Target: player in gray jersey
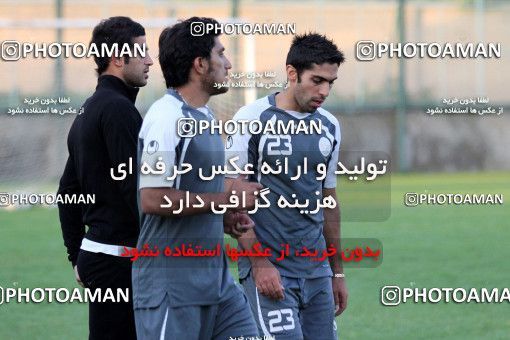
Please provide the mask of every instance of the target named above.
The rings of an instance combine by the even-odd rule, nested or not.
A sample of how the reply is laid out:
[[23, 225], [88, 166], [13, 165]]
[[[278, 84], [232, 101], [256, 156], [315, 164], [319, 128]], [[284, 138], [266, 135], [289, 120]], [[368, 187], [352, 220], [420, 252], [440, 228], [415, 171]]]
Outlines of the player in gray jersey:
[[260, 184], [239, 180], [228, 188], [224, 186], [224, 176], [217, 174], [209, 180], [203, 180], [204, 174], [209, 176], [213, 167], [224, 165], [224, 147], [220, 134], [209, 132], [195, 135], [180, 122], [184, 117], [189, 125], [204, 120], [211, 122], [216, 118], [207, 105], [210, 96], [225, 92], [227, 88], [216, 88], [214, 84], [224, 82], [231, 65], [216, 34], [192, 35], [193, 25], [218, 24], [214, 19], [193, 17], [164, 30], [159, 37], [159, 59], [168, 90], [166, 94], [152, 105], [144, 120], [139, 136], [139, 151], [142, 165], [139, 180], [139, 198], [142, 212], [140, 237], [136, 248], [150, 250], [133, 263], [133, 290], [136, 327], [138, 339], [214, 339], [223, 340], [236, 337], [256, 335], [257, 329], [247, 300], [241, 288], [236, 285], [228, 270], [226, 256], [222, 250], [224, 228], [230, 229], [239, 224], [248, 226], [252, 221], [245, 213], [229, 212], [224, 215], [217, 214], [214, 207], [228, 203], [234, 190], [239, 197], [244, 191], [246, 195], [246, 208], [255, 204], [255, 191], [261, 188]]
[[[241, 248], [251, 250], [258, 241], [262, 247], [271, 249], [272, 257], [240, 257], [239, 262], [240, 278], [250, 301], [259, 330], [259, 335], [272, 335], [278, 339], [337, 339], [335, 317], [344, 311], [347, 301], [347, 293], [340, 256], [340, 212], [336, 197], [336, 171], [340, 142], [340, 127], [337, 119], [321, 107], [337, 77], [339, 65], [344, 61], [343, 55], [332, 41], [322, 35], [311, 33], [295, 37], [287, 56], [286, 67], [288, 86], [283, 92], [272, 94], [242, 108], [234, 115], [234, 120], [260, 121], [262, 126], [276, 122], [297, 126], [298, 121], [312, 127], [312, 122], [321, 127], [320, 132], [305, 131], [262, 134], [240, 133], [228, 138], [226, 152], [227, 159], [238, 157], [236, 163], [243, 170], [247, 164], [252, 165], [253, 174], [250, 179], [259, 183], [270, 190], [265, 195], [269, 207], [258, 209], [252, 216], [256, 227], [238, 238]], [[291, 206], [295, 201], [310, 203], [305, 207]], [[326, 197], [331, 204], [325, 209], [319, 205]], [[284, 208], [279, 203], [284, 201], [292, 203]], [[315, 251], [326, 256], [311, 257]], [[267, 168], [284, 170], [271, 173]]]

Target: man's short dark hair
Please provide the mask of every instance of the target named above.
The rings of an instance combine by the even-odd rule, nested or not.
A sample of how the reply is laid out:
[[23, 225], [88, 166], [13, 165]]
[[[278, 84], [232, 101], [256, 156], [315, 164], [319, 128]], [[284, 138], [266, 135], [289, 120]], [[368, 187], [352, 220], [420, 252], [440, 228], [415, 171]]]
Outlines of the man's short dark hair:
[[312, 69], [314, 63], [315, 64], [320, 65], [324, 63], [328, 63], [340, 65], [345, 60], [342, 52], [338, 48], [333, 41], [329, 39], [325, 36], [317, 33], [308, 33], [301, 35], [296, 35], [293, 40], [289, 51], [287, 55], [286, 65], [292, 65], [297, 71], [298, 77], [298, 81], [300, 81], [300, 76], [304, 70]]
[[[165, 81], [167, 87], [180, 87], [188, 82], [191, 68], [194, 60], [198, 57], [209, 59], [211, 55], [211, 51], [215, 43], [214, 38], [220, 35], [214, 30], [204, 30], [207, 25], [213, 25], [217, 28], [218, 22], [212, 18], [200, 17], [192, 17], [163, 30], [159, 38], [159, 61]], [[192, 35], [191, 31], [194, 26], [195, 31], [197, 27], [201, 27], [203, 35]]]
[[[145, 36], [145, 30], [142, 25], [134, 21], [128, 17], [116, 16], [101, 21], [93, 30], [91, 44], [95, 44], [100, 53], [102, 44], [106, 44], [106, 45], [110, 51], [114, 43], [118, 44], [119, 52], [122, 48], [127, 43], [131, 48], [134, 44], [133, 39], [140, 36]], [[94, 59], [97, 66], [96, 72], [99, 76], [106, 70], [110, 62], [110, 58], [106, 55], [98, 57], [95, 54]], [[125, 56], [125, 62], [129, 63], [129, 56]]]

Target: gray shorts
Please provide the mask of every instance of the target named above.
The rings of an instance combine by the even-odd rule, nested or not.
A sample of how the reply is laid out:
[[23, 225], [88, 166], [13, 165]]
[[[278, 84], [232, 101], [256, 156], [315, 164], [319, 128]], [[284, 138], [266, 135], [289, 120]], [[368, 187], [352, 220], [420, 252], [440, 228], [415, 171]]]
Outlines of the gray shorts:
[[225, 340], [244, 337], [244, 339], [257, 336], [257, 328], [247, 298], [238, 287], [239, 294], [236, 294], [224, 302], [215, 305], [197, 306], [170, 307], [168, 294], [157, 308], [135, 308], [135, 319], [137, 336], [138, 340], [153, 339], [181, 340], [187, 339], [200, 340]]
[[241, 281], [251, 305], [259, 331], [259, 336], [274, 336], [276, 340], [298, 340], [302, 339], [325, 340], [337, 339], [336, 325], [334, 317], [335, 309], [332, 288], [331, 277], [324, 277], [313, 279], [308, 279], [281, 277], [284, 288], [284, 300], [274, 300], [259, 293], [255, 285], [251, 271], [248, 276]]

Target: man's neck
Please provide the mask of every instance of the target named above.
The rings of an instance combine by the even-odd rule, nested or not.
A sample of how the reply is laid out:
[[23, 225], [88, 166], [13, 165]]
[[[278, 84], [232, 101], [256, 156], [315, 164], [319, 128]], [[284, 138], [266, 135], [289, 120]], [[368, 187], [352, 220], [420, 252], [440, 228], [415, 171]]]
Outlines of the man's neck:
[[292, 94], [288, 89], [287, 89], [275, 95], [275, 99], [276, 107], [283, 110], [294, 111], [300, 112], [299, 111], [299, 107], [297, 103], [296, 103]]
[[202, 107], [206, 105], [210, 97], [210, 95], [196, 85], [192, 83], [187, 84], [176, 88], [175, 89], [183, 99], [186, 103], [192, 107], [197, 108]]

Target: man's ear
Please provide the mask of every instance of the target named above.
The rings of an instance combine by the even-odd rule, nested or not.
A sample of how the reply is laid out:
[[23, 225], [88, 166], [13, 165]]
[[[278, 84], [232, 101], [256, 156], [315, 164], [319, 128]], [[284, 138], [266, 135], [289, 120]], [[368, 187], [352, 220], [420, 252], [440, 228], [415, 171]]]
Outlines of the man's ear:
[[112, 56], [110, 60], [110, 64], [111, 64], [117, 67], [122, 67], [124, 64], [124, 58], [120, 57], [118, 57]]
[[202, 57], [198, 57], [193, 60], [193, 67], [196, 72], [200, 75], [206, 74], [208, 70], [209, 66], [209, 63], [207, 59]]
[[297, 70], [291, 65], [287, 65], [286, 67], [287, 79], [289, 83], [296, 82], [297, 82], [298, 76]]

